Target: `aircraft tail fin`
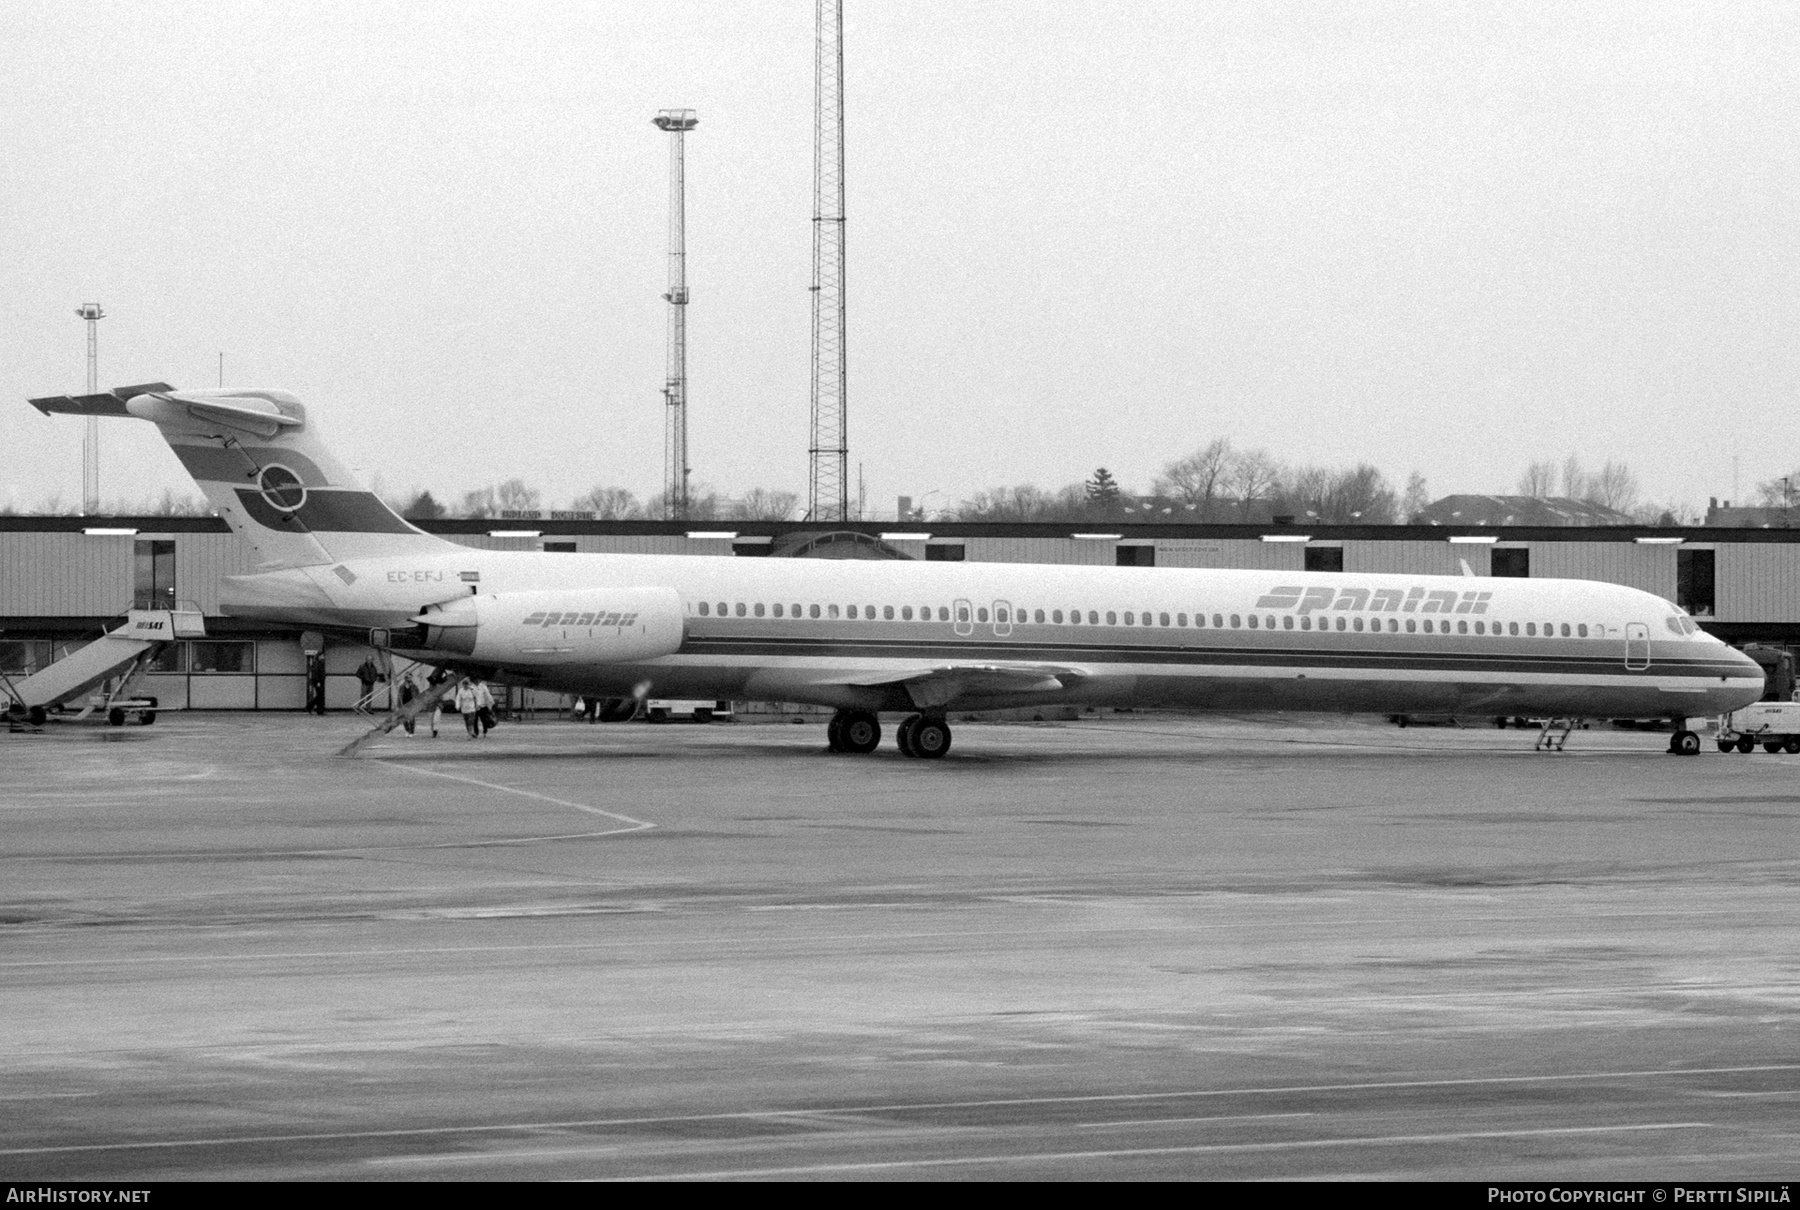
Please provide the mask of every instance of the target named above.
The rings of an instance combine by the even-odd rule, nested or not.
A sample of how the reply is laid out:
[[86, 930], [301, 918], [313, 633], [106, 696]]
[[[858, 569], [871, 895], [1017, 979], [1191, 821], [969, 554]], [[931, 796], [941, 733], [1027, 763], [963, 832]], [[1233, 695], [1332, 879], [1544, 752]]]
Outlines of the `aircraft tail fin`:
[[179, 391], [162, 382], [117, 388], [105, 395], [61, 396], [29, 400], [40, 412], [100, 416], [134, 416], [154, 423], [221, 517], [249, 540], [264, 566], [306, 566], [409, 553], [438, 553], [455, 544], [425, 533], [401, 518], [375, 494], [362, 488], [327, 450], [303, 404], [290, 393], [275, 390], [219, 389]]

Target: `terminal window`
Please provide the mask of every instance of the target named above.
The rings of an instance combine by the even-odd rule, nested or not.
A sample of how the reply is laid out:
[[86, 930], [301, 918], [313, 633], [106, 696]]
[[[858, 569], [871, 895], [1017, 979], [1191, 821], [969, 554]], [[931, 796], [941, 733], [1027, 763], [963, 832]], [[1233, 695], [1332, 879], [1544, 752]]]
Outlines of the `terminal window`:
[[1676, 603], [1694, 616], [1712, 616], [1715, 612], [1715, 551], [1698, 549], [1677, 549]]
[[190, 671], [196, 673], [250, 673], [254, 671], [254, 643], [247, 641], [195, 641], [190, 644]]
[[1308, 546], [1304, 553], [1304, 570], [1322, 572], [1343, 572], [1343, 547], [1312, 547]]
[[1120, 545], [1115, 548], [1116, 566], [1155, 566], [1155, 547], [1151, 545]]
[[1528, 578], [1530, 574], [1529, 567], [1529, 548], [1499, 548], [1491, 550], [1490, 574], [1495, 577]]
[[965, 548], [963, 544], [946, 544], [927, 544], [925, 555], [927, 561], [965, 561]]
[[176, 603], [175, 562], [175, 542], [171, 540], [137, 540], [134, 544], [134, 607], [140, 609], [172, 609]]

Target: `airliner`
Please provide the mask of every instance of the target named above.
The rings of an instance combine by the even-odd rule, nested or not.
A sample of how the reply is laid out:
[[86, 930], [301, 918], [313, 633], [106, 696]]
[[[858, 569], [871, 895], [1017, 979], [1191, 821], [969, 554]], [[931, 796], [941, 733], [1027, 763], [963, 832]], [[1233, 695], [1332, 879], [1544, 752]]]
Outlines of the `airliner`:
[[1701, 630], [1681, 608], [1644, 591], [1592, 581], [1274, 571], [478, 551], [420, 531], [355, 482], [326, 448], [305, 405], [284, 390], [182, 390], [154, 382], [101, 394], [31, 399], [40, 412], [137, 417], [154, 423], [222, 518], [254, 548], [258, 570], [224, 580], [220, 607], [230, 616], [324, 630], [467, 675], [569, 694], [801, 702], [835, 709], [827, 737], [832, 751], [866, 754], [881, 744], [880, 713], [902, 713], [895, 742], [906, 756], [939, 759], [951, 749], [950, 713], [1057, 705], [1498, 716], [1666, 718], [1676, 722], [1670, 751], [1695, 755], [1701, 744], [1686, 720], [1733, 710], [1761, 698], [1764, 676], [1757, 663]]

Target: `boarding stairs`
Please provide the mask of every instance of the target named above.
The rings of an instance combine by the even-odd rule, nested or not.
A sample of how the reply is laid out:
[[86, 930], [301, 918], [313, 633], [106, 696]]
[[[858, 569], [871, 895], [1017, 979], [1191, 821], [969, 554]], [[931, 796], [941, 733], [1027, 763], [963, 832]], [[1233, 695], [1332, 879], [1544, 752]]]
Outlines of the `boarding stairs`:
[[451, 675], [435, 686], [428, 686], [423, 693], [406, 703], [397, 705], [364, 734], [343, 747], [335, 754], [340, 757], [354, 757], [378, 738], [391, 732], [394, 728], [430, 712], [447, 696], [454, 691], [463, 678]]
[[112, 713], [163, 647], [174, 640], [205, 637], [204, 618], [197, 609], [129, 610], [122, 624], [39, 671], [20, 679], [0, 678], [0, 690], [6, 695], [6, 713], [15, 726], [22, 720], [33, 727], [45, 724], [50, 710], [76, 700], [117, 677], [116, 685], [103, 697], [87, 702], [76, 717], [85, 718], [96, 710]]

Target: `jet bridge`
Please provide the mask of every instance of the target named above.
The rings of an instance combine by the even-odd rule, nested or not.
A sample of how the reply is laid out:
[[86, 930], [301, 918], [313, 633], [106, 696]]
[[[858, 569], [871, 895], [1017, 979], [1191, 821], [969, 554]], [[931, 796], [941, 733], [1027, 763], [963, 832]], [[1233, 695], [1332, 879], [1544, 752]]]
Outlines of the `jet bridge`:
[[154, 705], [129, 697], [129, 690], [166, 644], [179, 639], [205, 637], [203, 615], [196, 609], [128, 610], [123, 624], [30, 676], [15, 680], [0, 674], [0, 695], [4, 695], [8, 720], [42, 726], [52, 709], [73, 702], [117, 677], [117, 683], [107, 695], [87, 702], [77, 717], [85, 717], [97, 709], [104, 711], [109, 722], [122, 723], [127, 712], [136, 713], [142, 722], [154, 717]]

